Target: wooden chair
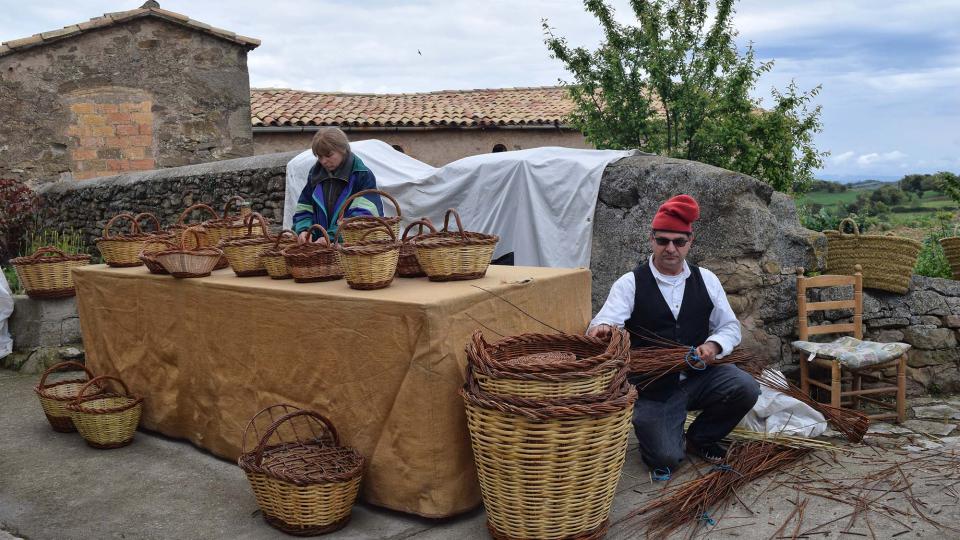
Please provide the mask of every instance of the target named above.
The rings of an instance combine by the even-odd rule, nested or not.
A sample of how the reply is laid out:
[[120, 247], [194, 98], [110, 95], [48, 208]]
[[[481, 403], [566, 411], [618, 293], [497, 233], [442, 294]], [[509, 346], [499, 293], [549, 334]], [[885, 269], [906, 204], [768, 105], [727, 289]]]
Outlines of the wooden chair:
[[[803, 276], [803, 268], [797, 268], [798, 340], [792, 344], [800, 353], [801, 390], [809, 396], [811, 385], [825, 390], [829, 393], [831, 406], [858, 409], [861, 400], [895, 412], [869, 415], [871, 419], [895, 418], [898, 423], [905, 419], [906, 369], [907, 352], [911, 345], [904, 343], [878, 343], [862, 341], [862, 280], [861, 267], [857, 264], [854, 276], [838, 275], [826, 275], [808, 278]], [[813, 288], [853, 286], [853, 299], [843, 300], [808, 302], [807, 291]], [[811, 312], [852, 308], [854, 315], [851, 323], [810, 325], [808, 318]], [[826, 368], [831, 372], [830, 385], [810, 377], [810, 361]], [[822, 334], [851, 334], [828, 343], [818, 343], [807, 341], [810, 336]], [[875, 373], [895, 364], [897, 369], [896, 384], [885, 382], [882, 374]], [[869, 396], [896, 393], [896, 404], [893, 406]], [[868, 389], [861, 388], [863, 378], [877, 382], [876, 387]]]

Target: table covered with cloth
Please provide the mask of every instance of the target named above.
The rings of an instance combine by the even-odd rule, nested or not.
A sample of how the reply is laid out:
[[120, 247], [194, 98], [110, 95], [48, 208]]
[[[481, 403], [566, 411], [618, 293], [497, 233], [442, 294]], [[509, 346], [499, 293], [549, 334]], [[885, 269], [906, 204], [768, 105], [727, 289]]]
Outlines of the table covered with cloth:
[[480, 497], [461, 397], [456, 392], [465, 379], [465, 346], [474, 330], [481, 329], [489, 341], [525, 332], [553, 333], [549, 326], [570, 333], [583, 333], [591, 317], [589, 270], [491, 266], [483, 279], [454, 282], [396, 278], [389, 288], [369, 291], [351, 290], [344, 281], [302, 284], [264, 277], [238, 278], [228, 268], [196, 280], [149, 274], [144, 267], [117, 268], [95, 265], [75, 269], [77, 301], [88, 367], [96, 374], [119, 375], [133, 393], [145, 397], [141, 426], [172, 437], [183, 438], [222, 457], [235, 460], [241, 451], [241, 434], [247, 422], [261, 408], [281, 402], [318, 411], [332, 420], [344, 444], [355, 447], [366, 459], [361, 495], [368, 503], [428, 517], [446, 517], [479, 505]]

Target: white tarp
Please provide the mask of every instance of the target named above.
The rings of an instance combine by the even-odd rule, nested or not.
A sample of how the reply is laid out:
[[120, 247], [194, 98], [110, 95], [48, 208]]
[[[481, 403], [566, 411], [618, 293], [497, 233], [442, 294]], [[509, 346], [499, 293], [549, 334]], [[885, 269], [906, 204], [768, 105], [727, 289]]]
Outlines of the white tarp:
[[2, 271], [0, 271], [0, 359], [12, 353], [13, 342], [9, 334], [8, 327], [8, 320], [12, 313], [14, 308], [14, 303], [10, 287]]
[[[493, 258], [513, 252], [515, 265], [558, 267], [590, 267], [592, 224], [602, 173], [610, 162], [631, 155], [634, 151], [605, 151], [548, 147], [471, 156], [437, 169], [393, 149], [390, 145], [378, 140], [365, 140], [351, 143], [351, 148], [373, 172], [380, 188], [397, 199], [401, 207], [404, 225], [421, 216], [429, 217], [439, 229], [442, 225], [444, 212], [452, 207], [457, 209], [467, 230], [495, 234], [501, 237]], [[307, 180], [307, 176], [316, 159], [308, 149], [288, 162], [283, 225], [290, 228], [297, 199]], [[395, 215], [388, 200], [384, 200], [385, 213]]]
[[[739, 426], [753, 431], [794, 436], [817, 437], [827, 430], [827, 423], [823, 415], [804, 403], [780, 392], [761, 385], [761, 395], [753, 408], [740, 422]], [[766, 376], [773, 376], [785, 381], [784, 377], [781, 372], [773, 370], [765, 370]]]

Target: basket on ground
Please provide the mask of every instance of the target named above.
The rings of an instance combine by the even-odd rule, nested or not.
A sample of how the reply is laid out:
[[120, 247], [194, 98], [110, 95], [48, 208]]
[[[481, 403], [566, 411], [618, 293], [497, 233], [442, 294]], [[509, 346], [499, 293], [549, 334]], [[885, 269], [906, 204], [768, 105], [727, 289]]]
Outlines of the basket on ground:
[[960, 236], [958, 236], [958, 226], [954, 227], [953, 236], [942, 238], [939, 241], [943, 249], [946, 258], [951, 269], [952, 278], [955, 280], [960, 280]]
[[[340, 208], [334, 221], [337, 225], [337, 231], [343, 238], [345, 243], [357, 243], [362, 241], [387, 240], [391, 238], [385, 231], [380, 229], [381, 225], [380, 219], [385, 221], [393, 233], [393, 239], [400, 238], [400, 222], [402, 215], [401, 209], [395, 198], [383, 191], [371, 189], [358, 192], [346, 200]], [[364, 201], [361, 197], [373, 194], [388, 198], [394, 206], [396, 211], [396, 216], [384, 217], [377, 216], [377, 210], [371, 202], [367, 202], [371, 215], [357, 216], [344, 219], [343, 217], [350, 207], [354, 200]]]
[[[455, 209], [448, 209], [445, 215], [443, 228], [440, 232], [423, 235], [411, 241], [416, 249], [417, 259], [431, 281], [443, 281], [477, 279], [484, 276], [500, 237], [493, 235], [464, 231], [460, 217]], [[456, 232], [449, 231], [449, 217], [454, 216], [458, 228]]]
[[608, 527], [608, 517], [624, 462], [636, 391], [622, 376], [623, 383], [599, 401], [585, 401], [581, 398], [566, 398], [561, 404], [487, 394], [480, 389], [473, 376], [472, 370], [468, 368], [467, 383], [460, 393], [465, 402], [468, 427], [490, 534], [497, 539], [539, 538], [560, 539], [595, 539], [603, 537]]
[[[38, 384], [34, 389], [39, 399], [45, 415], [54, 431], [66, 433], [77, 431], [65, 406], [78, 397], [80, 389], [95, 376], [83, 365], [73, 361], [58, 363], [44, 371]], [[86, 378], [78, 378], [62, 379], [48, 384], [47, 379], [51, 374], [63, 371], [84, 371]], [[99, 393], [102, 389], [98, 387], [90, 389], [91, 394]]]
[[[891, 235], [872, 235], [860, 234], [859, 228], [852, 219], [846, 218], [840, 222], [839, 231], [823, 231], [827, 238], [827, 272], [834, 274], [851, 275], [855, 273], [854, 267], [859, 264], [863, 269], [863, 287], [879, 289], [904, 295], [908, 290], [918, 255], [922, 246], [919, 242], [911, 239]], [[844, 232], [846, 225], [851, 225], [852, 235]]]
[[174, 278], [192, 278], [208, 276], [218, 263], [223, 254], [220, 249], [207, 247], [188, 248], [188, 237], [192, 237], [193, 245], [201, 246], [207, 243], [201, 238], [204, 233], [194, 228], [187, 228], [181, 235], [179, 247], [158, 252], [154, 256]]
[[72, 276], [72, 269], [79, 266], [89, 265], [91, 257], [85, 254], [69, 255], [54, 246], [47, 246], [39, 249], [29, 256], [15, 258], [10, 261], [14, 267], [20, 283], [29, 297], [39, 299], [50, 299], [71, 297], [75, 295], [75, 286]]
[[[401, 238], [401, 245], [397, 271], [399, 277], [409, 278], [424, 277], [426, 274], [420, 265], [416, 255], [416, 247], [411, 243], [412, 239], [424, 235], [424, 227], [427, 227], [431, 233], [436, 233], [437, 231], [430, 220], [425, 217], [413, 222], [406, 227]], [[408, 238], [408, 235], [414, 226], [419, 226], [418, 233], [412, 237]]]
[[[244, 224], [246, 228], [246, 234], [242, 236], [232, 236], [222, 239], [217, 247], [223, 251], [236, 275], [240, 277], [262, 276], [267, 274], [267, 270], [261, 257], [262, 253], [269, 247], [272, 241], [267, 230], [266, 220], [258, 213], [253, 212], [244, 218]], [[259, 222], [259, 230], [254, 234], [254, 222]]]
[[308, 239], [282, 251], [286, 264], [295, 282], [302, 283], [337, 280], [343, 278], [343, 271], [339, 263], [335, 247], [331, 245], [327, 230], [318, 224], [314, 224], [306, 232], [311, 233], [315, 229], [321, 233], [317, 242], [312, 242]]
[[269, 276], [273, 279], [290, 279], [293, 277], [288, 267], [285, 259], [283, 255], [284, 250], [295, 246], [299, 243], [296, 233], [288, 229], [283, 229], [274, 239], [273, 244], [262, 252], [261, 258]]
[[[120, 448], [131, 443], [142, 413], [142, 398], [131, 395], [125, 383], [118, 378], [110, 376], [99, 376], [88, 381], [80, 390], [76, 398], [71, 402], [66, 407], [77, 430], [89, 446], [100, 449]], [[89, 388], [106, 387], [107, 381], [115, 381], [122, 389], [122, 393], [106, 391], [99, 394], [87, 394]]]
[[[380, 229], [367, 229], [360, 242], [337, 244], [337, 256], [345, 278], [349, 286], [354, 289], [367, 290], [385, 288], [391, 284], [396, 273], [400, 249], [400, 245], [390, 225], [383, 218], [375, 217], [380, 223]], [[383, 232], [388, 235], [388, 239], [366, 240], [367, 236], [378, 236], [373, 233]]]
[[[105, 263], [112, 267], [133, 267], [142, 265], [139, 255], [148, 236], [143, 234], [134, 215], [129, 213], [120, 213], [109, 220], [104, 228], [102, 237], [96, 243]], [[131, 232], [127, 234], [111, 234], [111, 229], [116, 222], [122, 219], [131, 221]]]
[[[246, 474], [264, 518], [269, 524], [286, 533], [301, 536], [309, 536], [333, 532], [345, 526], [350, 520], [352, 507], [359, 491], [364, 458], [352, 448], [340, 446], [338, 434], [331, 422], [320, 414], [288, 405], [274, 405], [262, 410], [250, 420], [243, 433], [243, 445], [238, 464]], [[248, 433], [257, 440], [256, 446], [248, 451], [247, 442]], [[262, 433], [258, 427], [258, 420], [272, 422]]]

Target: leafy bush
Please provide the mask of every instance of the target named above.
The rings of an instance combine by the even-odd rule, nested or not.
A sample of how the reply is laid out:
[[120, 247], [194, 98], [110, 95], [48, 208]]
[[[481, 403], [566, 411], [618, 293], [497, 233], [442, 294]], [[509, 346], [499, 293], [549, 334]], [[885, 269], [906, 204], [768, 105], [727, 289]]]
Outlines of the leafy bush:
[[21, 294], [24, 292], [20, 290], [19, 280], [15, 270], [12, 266], [4, 266], [3, 271], [4, 275], [10, 287], [11, 292], [14, 294]]
[[952, 278], [952, 272], [939, 241], [943, 237], [953, 236], [951, 221], [953, 215], [948, 212], [938, 212], [936, 216], [937, 224], [933, 231], [929, 233], [922, 243], [922, 247], [918, 257], [914, 272], [919, 275], [930, 277]]

